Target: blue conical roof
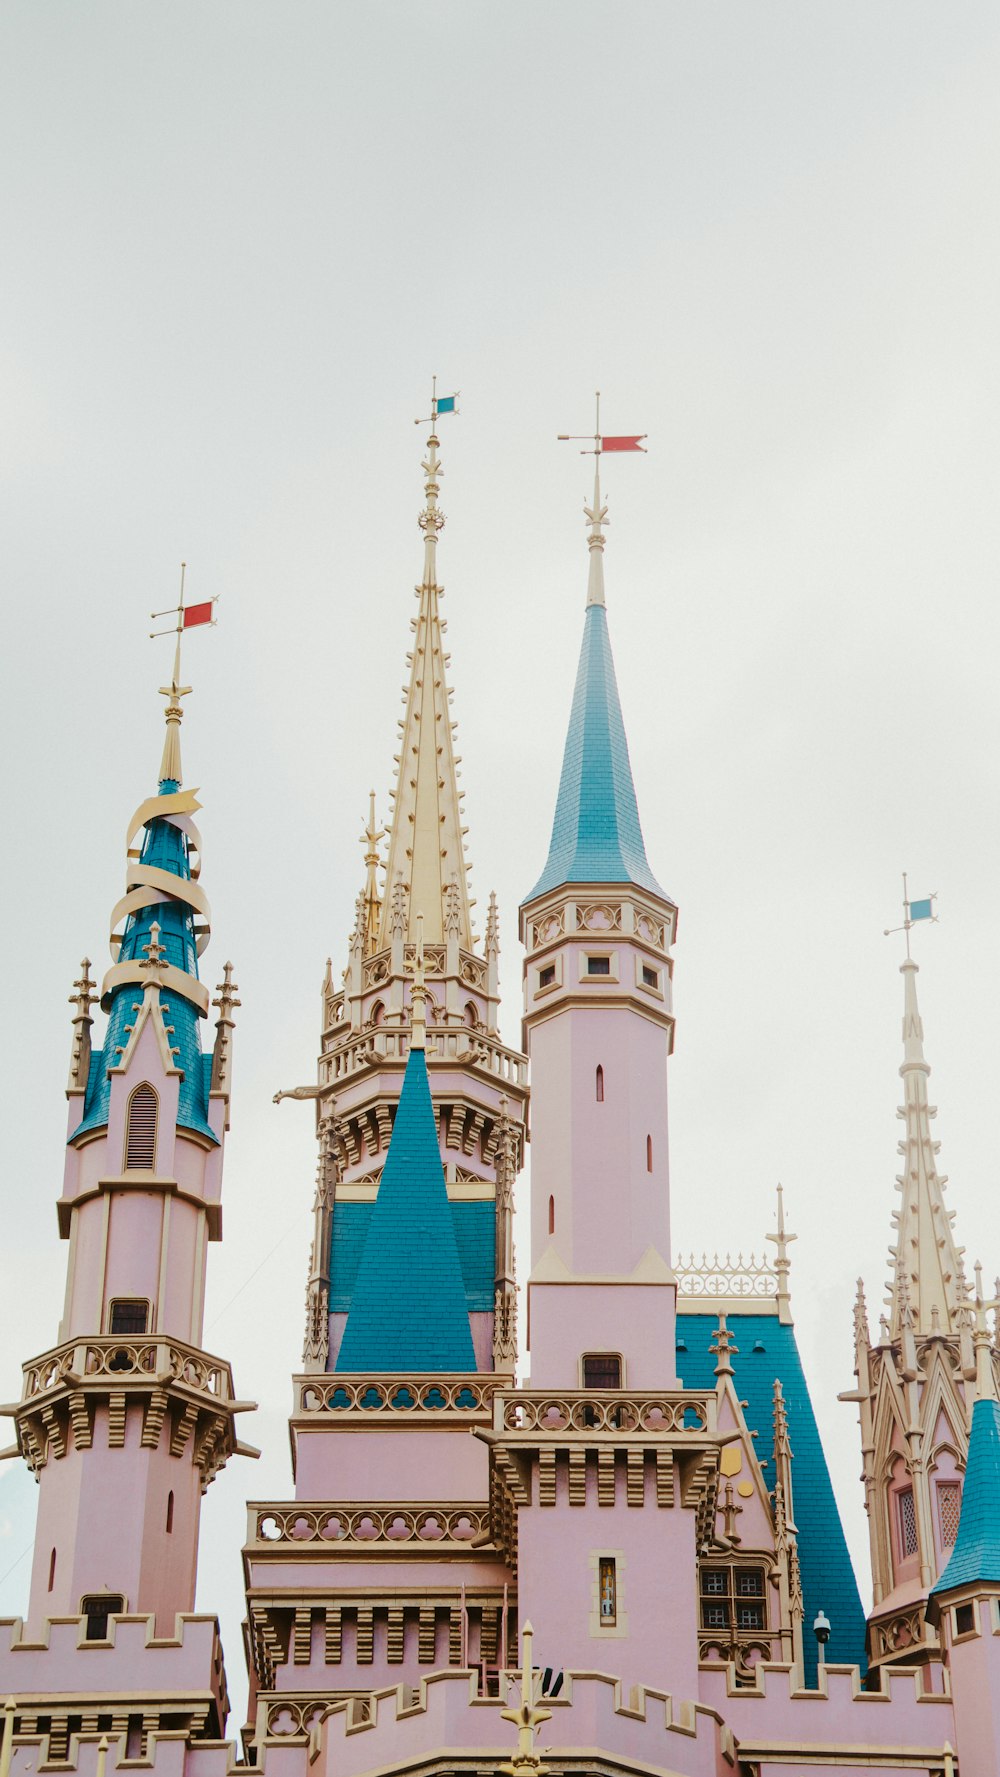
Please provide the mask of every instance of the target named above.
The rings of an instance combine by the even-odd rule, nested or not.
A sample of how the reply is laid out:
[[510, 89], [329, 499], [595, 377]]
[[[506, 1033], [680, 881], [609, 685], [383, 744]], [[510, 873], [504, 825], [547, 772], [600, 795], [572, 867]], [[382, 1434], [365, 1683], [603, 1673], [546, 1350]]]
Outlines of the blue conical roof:
[[441, 1159], [423, 1049], [411, 1047], [389, 1148], [363, 1249], [336, 1367], [337, 1371], [439, 1372], [474, 1371], [476, 1366], [462, 1272]]
[[979, 1582], [1000, 1583], [1000, 1403], [986, 1398], [975, 1401], [973, 1410], [968, 1459], [957, 1538], [945, 1570], [932, 1590], [932, 1595]]
[[[169, 996], [171, 1035], [177, 1065], [184, 1071], [179, 1093], [178, 1125], [193, 1129], [214, 1143], [218, 1140], [207, 1120], [211, 1058], [201, 1055], [200, 1013], [180, 989], [171, 988]], [[154, 922], [160, 926], [159, 940], [165, 952], [164, 961], [198, 980], [198, 961], [192, 909], [180, 900], [165, 900], [131, 914], [125, 925], [118, 957], [120, 963], [143, 960]], [[126, 1027], [134, 1023], [137, 987], [128, 981], [113, 989], [103, 1050], [93, 1051], [82, 1120], [70, 1139], [107, 1124], [110, 1100], [110, 1069], [118, 1065], [129, 1038]], [[188, 835], [168, 820], [154, 817], [146, 823], [140, 856], [141, 862], [189, 881], [191, 877]], [[158, 794], [169, 797], [180, 787], [174, 779], [162, 779]]]
[[604, 606], [596, 603], [588, 606], [548, 857], [542, 876], [525, 900], [529, 901], [555, 887], [572, 882], [631, 882], [669, 900], [649, 869], [642, 834]]

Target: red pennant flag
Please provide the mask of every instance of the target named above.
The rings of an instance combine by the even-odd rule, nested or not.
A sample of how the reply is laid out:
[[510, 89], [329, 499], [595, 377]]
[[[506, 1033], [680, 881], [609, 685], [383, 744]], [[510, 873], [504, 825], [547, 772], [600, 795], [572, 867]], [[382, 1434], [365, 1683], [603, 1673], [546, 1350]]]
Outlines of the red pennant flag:
[[185, 607], [183, 613], [183, 629], [212, 622], [213, 600]]
[[638, 451], [645, 451], [645, 447], [640, 441], [648, 435], [643, 435], [606, 436], [601, 438], [601, 447], [603, 452]]

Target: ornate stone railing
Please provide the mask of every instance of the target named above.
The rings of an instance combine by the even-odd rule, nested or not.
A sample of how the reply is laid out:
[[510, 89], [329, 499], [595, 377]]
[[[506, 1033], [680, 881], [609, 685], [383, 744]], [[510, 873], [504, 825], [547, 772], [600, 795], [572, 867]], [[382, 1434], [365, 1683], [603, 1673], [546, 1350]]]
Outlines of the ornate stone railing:
[[301, 1503], [285, 1504], [248, 1503], [248, 1544], [261, 1548], [279, 1544], [355, 1546], [362, 1549], [374, 1543], [421, 1544], [435, 1548], [465, 1546], [490, 1537], [490, 1511], [482, 1502], [445, 1506], [401, 1503], [353, 1509]]
[[[429, 1062], [448, 1061], [479, 1067], [508, 1083], [527, 1085], [527, 1065], [524, 1056], [508, 1049], [485, 1030], [472, 1031], [465, 1027], [437, 1029], [430, 1027], [427, 1032], [426, 1051]], [[405, 1061], [409, 1051], [410, 1033], [408, 1027], [380, 1026], [357, 1034], [324, 1054], [321, 1062], [324, 1083], [343, 1080], [379, 1061]]]
[[324, 1376], [313, 1374], [294, 1378], [296, 1415], [306, 1419], [314, 1416], [344, 1421], [369, 1422], [378, 1414], [432, 1421], [453, 1420], [489, 1424], [493, 1417], [493, 1396], [510, 1383], [508, 1377], [484, 1373], [480, 1375], [399, 1374], [380, 1376], [334, 1373]]
[[498, 1395], [494, 1403], [494, 1430], [505, 1437], [540, 1433], [591, 1438], [598, 1433], [644, 1437], [666, 1434], [682, 1439], [686, 1433], [696, 1440], [717, 1434], [716, 1395], [685, 1390], [662, 1393], [589, 1390], [562, 1394], [539, 1391], [513, 1391]]
[[759, 1260], [751, 1253], [746, 1259], [740, 1251], [734, 1258], [728, 1253], [722, 1257], [703, 1253], [700, 1260], [693, 1253], [686, 1258], [679, 1256], [675, 1263], [678, 1297], [776, 1298], [778, 1294], [778, 1278], [773, 1266], [765, 1259]]
[[163, 1336], [129, 1337], [108, 1335], [66, 1342], [23, 1366], [22, 1402], [31, 1402], [51, 1389], [107, 1376], [117, 1388], [132, 1377], [145, 1382], [171, 1380], [211, 1396], [221, 1403], [235, 1399], [230, 1365], [178, 1341]]

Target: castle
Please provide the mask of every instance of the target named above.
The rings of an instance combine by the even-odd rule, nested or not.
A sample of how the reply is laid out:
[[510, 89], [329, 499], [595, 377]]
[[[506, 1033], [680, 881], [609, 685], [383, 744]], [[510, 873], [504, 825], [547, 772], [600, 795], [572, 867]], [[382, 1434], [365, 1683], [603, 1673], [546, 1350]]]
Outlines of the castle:
[[[873, 1340], [859, 1286], [853, 1342], [873, 1588], [867, 1617], [858, 1594], [796, 1344], [783, 1205], [767, 1263], [675, 1262], [670, 1243], [666, 1098], [677, 909], [645, 854], [606, 616], [599, 434], [581, 650], [547, 860], [520, 908], [524, 994], [522, 1053], [499, 1039], [498, 913], [491, 898], [482, 943], [474, 936], [436, 565], [441, 516], [436, 402], [424, 464], [423, 563], [385, 856], [373, 816], [343, 977], [326, 970], [316, 1082], [291, 1093], [314, 1102], [319, 1150], [301, 1368], [293, 1380], [294, 1500], [250, 1501], [244, 1559], [250, 1706], [241, 1746], [227, 1738], [228, 1694], [217, 1622], [194, 1611], [201, 1494], [240, 1451], [241, 1400], [229, 1364], [202, 1347], [207, 1249], [218, 1238], [238, 992], [227, 964], [214, 997], [201, 977], [211, 918], [200, 876], [199, 803], [182, 778], [179, 649], [157, 787], [128, 822], [125, 893], [112, 912], [112, 962], [99, 987], [85, 964], [74, 986], [65, 1176], [57, 1211], [68, 1254], [64, 1313], [51, 1349], [25, 1362], [20, 1399], [6, 1409], [40, 1493], [28, 1616], [2, 1625], [0, 1777], [47, 1771], [222, 1777], [242, 1760], [278, 1777], [366, 1777], [375, 1773], [663, 1773], [663, 1777], [796, 1777], [808, 1771], [974, 1777], [1000, 1772], [1000, 1362], [980, 1279], [969, 1288], [938, 1173], [914, 960], [903, 961], [902, 1155], [889, 1310]], [[519, 1293], [512, 1246], [514, 1189], [527, 1141], [530, 1077], [531, 1265]], [[529, 1375], [517, 1381], [520, 1311]]]

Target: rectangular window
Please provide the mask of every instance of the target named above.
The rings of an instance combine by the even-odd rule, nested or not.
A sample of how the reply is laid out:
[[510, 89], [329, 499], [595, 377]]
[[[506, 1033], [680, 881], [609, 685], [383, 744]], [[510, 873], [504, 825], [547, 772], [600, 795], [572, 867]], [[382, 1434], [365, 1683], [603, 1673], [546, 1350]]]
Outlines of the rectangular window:
[[601, 1626], [614, 1626], [617, 1621], [617, 1598], [616, 1563], [613, 1557], [599, 1557], [599, 1589], [600, 1609], [599, 1614]]
[[86, 1618], [86, 1628], [85, 1639], [89, 1641], [107, 1639], [110, 1615], [124, 1612], [124, 1600], [121, 1595], [100, 1594], [82, 1597], [81, 1606], [81, 1614]]
[[653, 968], [647, 965], [642, 965], [642, 981], [643, 985], [653, 988], [657, 988], [659, 984], [658, 972]]
[[587, 973], [591, 976], [598, 976], [609, 977], [611, 973], [611, 961], [609, 956], [587, 956]]
[[130, 1336], [146, 1334], [148, 1326], [149, 1304], [146, 1300], [117, 1299], [110, 1304], [109, 1331], [112, 1335]]
[[701, 1601], [700, 1606], [702, 1629], [716, 1631], [735, 1629], [738, 1634], [767, 1633], [767, 1621], [763, 1569], [735, 1566], [705, 1568], [701, 1569], [700, 1580]]
[[583, 1386], [587, 1389], [618, 1389], [621, 1385], [621, 1360], [619, 1356], [611, 1354], [593, 1354], [583, 1357]]
[[961, 1490], [958, 1482], [943, 1482], [938, 1484], [937, 1491], [940, 1536], [942, 1547], [952, 1547], [957, 1539], [961, 1505]]
[[556, 974], [555, 965], [551, 964], [540, 969], [538, 980], [539, 988], [543, 989], [555, 984]]
[[954, 1613], [955, 1633], [959, 1635], [972, 1634], [975, 1628], [975, 1617], [972, 1603], [957, 1606]]
[[899, 1492], [898, 1501], [899, 1541], [901, 1554], [904, 1559], [918, 1552], [918, 1542], [914, 1495], [912, 1488]]

